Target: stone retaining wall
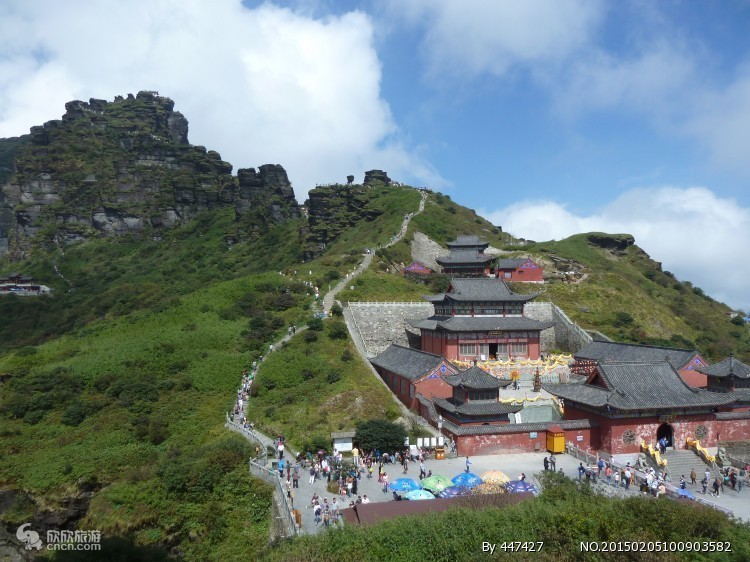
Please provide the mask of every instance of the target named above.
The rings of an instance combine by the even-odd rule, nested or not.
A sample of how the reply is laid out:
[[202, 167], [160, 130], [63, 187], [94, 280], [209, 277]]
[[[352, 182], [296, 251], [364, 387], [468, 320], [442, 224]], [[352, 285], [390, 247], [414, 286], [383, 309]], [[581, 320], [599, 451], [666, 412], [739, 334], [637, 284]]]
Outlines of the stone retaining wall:
[[524, 312], [525, 316], [543, 322], [554, 322], [554, 327], [541, 332], [541, 352], [547, 352], [551, 349], [558, 349], [568, 352], [575, 353], [593, 341], [592, 337], [575, 323], [557, 306], [550, 302], [530, 302], [525, 305]]
[[409, 338], [419, 337], [419, 331], [410, 327], [406, 319], [424, 319], [434, 314], [434, 306], [428, 302], [379, 303], [351, 302], [346, 304], [364, 343], [366, 353], [368, 357], [374, 357], [380, 354], [392, 343], [409, 347]]

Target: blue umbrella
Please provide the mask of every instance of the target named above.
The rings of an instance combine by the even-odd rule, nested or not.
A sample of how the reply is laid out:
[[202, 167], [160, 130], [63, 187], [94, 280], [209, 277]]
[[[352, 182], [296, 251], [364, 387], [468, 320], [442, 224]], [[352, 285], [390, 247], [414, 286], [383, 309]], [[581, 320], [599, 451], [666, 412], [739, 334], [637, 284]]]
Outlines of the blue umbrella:
[[452, 486], [445, 489], [439, 493], [439, 498], [449, 498], [453, 497], [469, 495], [471, 491], [468, 487], [464, 486]]
[[401, 478], [392, 482], [389, 487], [392, 491], [401, 492], [408, 492], [420, 489], [420, 485], [416, 483], [413, 479], [409, 478]]
[[689, 490], [680, 488], [679, 490], [678, 488], [678, 496], [693, 500], [695, 500], [695, 495], [690, 491]]
[[435, 497], [433, 494], [425, 490], [417, 489], [419, 490], [413, 490], [405, 494], [404, 497], [409, 500], [421, 500], [434, 499]]
[[483, 480], [477, 475], [471, 472], [463, 472], [452, 478], [452, 481], [455, 486], [464, 486], [468, 488], [472, 488], [482, 484]]
[[506, 483], [505, 488], [507, 492], [512, 493], [531, 492], [536, 495], [539, 493], [539, 490], [532, 484], [526, 481], [519, 480], [515, 480]]

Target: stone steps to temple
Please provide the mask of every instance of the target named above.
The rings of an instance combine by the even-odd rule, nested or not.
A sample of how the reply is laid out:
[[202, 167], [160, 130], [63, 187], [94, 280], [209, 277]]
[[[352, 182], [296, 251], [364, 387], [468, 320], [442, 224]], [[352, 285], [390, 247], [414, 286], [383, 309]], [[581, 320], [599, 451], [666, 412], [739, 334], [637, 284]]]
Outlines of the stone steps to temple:
[[661, 457], [667, 460], [667, 466], [671, 475], [672, 483], [677, 484], [681, 475], [684, 475], [687, 481], [690, 482], [690, 473], [692, 469], [696, 470], [698, 482], [702, 479], [706, 469], [709, 469], [714, 477], [720, 475], [696, 453], [689, 450], [669, 450]]

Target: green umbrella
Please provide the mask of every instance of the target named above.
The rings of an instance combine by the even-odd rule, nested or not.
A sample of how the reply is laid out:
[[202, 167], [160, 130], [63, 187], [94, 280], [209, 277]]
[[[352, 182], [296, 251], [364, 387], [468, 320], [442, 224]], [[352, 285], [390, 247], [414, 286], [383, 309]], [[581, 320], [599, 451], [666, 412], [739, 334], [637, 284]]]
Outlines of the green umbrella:
[[435, 493], [439, 493], [445, 489], [454, 485], [452, 481], [448, 478], [444, 476], [440, 475], [434, 475], [424, 479], [420, 481], [422, 488], [431, 491]]

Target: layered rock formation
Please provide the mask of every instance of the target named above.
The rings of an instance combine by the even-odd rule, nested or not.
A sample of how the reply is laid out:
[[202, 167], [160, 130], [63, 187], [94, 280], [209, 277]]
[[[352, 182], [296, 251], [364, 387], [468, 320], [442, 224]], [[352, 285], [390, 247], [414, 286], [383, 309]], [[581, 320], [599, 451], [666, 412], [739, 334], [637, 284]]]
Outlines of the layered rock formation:
[[368, 207], [369, 199], [366, 189], [360, 185], [330, 185], [317, 187], [309, 192], [309, 198], [305, 203], [308, 214], [308, 226], [307, 243], [304, 253], [304, 259], [311, 259], [323, 253], [328, 245], [339, 237], [342, 232], [363, 220], [371, 220], [383, 213], [379, 210]]
[[174, 101], [153, 92], [139, 92], [137, 96], [118, 97], [112, 102], [96, 99], [68, 102], [63, 118], [32, 128], [28, 137], [0, 140], [0, 254], [8, 253], [19, 258], [26, 256], [33, 241], [68, 243], [103, 236], [147, 233], [176, 226], [204, 211], [219, 208], [234, 208], [237, 220], [251, 216], [254, 226], [299, 218], [300, 211], [285, 171], [280, 165], [264, 165], [256, 169], [239, 169], [236, 177], [231, 175], [232, 165], [222, 160], [218, 152], [188, 144], [188, 122], [181, 113], [174, 111]]

